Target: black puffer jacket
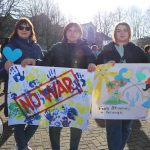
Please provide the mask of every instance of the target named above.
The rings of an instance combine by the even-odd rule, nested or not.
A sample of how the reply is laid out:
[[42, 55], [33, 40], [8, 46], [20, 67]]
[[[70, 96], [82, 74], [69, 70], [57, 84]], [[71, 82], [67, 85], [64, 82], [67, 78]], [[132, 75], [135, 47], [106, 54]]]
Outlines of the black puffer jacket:
[[101, 64], [106, 63], [111, 60], [113, 60], [117, 63], [121, 63], [121, 61], [123, 61], [127, 63], [147, 63], [147, 59], [142, 49], [141, 49], [137, 46], [130, 42], [126, 45], [124, 45], [124, 57], [123, 55], [122, 59], [115, 47], [115, 43], [113, 42], [109, 43], [108, 45], [104, 46], [103, 50], [99, 55], [97, 59], [97, 64]]
[[81, 68], [85, 69], [87, 68], [89, 63], [95, 63], [95, 57], [85, 41], [79, 40], [78, 42], [74, 44], [75, 43], [60, 42], [55, 44], [47, 54], [46, 54], [44, 58], [40, 63], [38, 60], [37, 65], [47, 66], [62, 67], [77, 68]]

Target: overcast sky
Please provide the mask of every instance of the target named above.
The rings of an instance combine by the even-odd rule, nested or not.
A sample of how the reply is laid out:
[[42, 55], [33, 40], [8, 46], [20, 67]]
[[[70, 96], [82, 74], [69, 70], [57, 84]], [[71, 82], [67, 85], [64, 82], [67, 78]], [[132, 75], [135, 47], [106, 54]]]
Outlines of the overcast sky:
[[91, 21], [92, 21], [93, 16], [100, 10], [107, 11], [112, 11], [116, 9], [118, 7], [124, 8], [125, 9], [134, 5], [142, 9], [143, 11], [149, 8], [150, 6], [150, 0], [54, 0], [58, 2], [59, 6], [60, 9], [63, 14], [68, 18], [70, 18], [81, 23], [85, 23]]

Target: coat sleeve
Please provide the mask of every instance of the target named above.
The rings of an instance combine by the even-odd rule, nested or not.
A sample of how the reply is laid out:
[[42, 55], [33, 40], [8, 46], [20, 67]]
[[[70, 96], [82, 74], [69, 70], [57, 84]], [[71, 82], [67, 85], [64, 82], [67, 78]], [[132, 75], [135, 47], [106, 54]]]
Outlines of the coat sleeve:
[[36, 46], [36, 52], [35, 50], [36, 56], [35, 54], [36, 58], [37, 59], [42, 59], [44, 57], [41, 46], [38, 44]]
[[136, 46], [137, 48], [138, 53], [139, 51], [139, 55], [140, 63], [148, 63], [148, 57], [147, 59], [146, 55], [142, 49]]
[[87, 64], [92, 63], [96, 64], [96, 58], [92, 52], [92, 51], [87, 45], [86, 48], [84, 49], [86, 49], [87, 63]]
[[97, 65], [102, 64], [103, 64], [103, 56], [102, 51], [98, 56], [96, 62]]
[[106, 46], [104, 46], [102, 51], [98, 56], [96, 62], [97, 65], [106, 63], [104, 61], [104, 56], [108, 48], [107, 44]]
[[40, 60], [38, 60], [40, 59], [36, 60], [36, 64], [40, 66], [53, 66], [53, 61], [54, 57], [55, 53], [54, 55], [55, 51], [55, 46], [52, 46], [52, 47], [49, 51], [45, 53], [44, 57]]

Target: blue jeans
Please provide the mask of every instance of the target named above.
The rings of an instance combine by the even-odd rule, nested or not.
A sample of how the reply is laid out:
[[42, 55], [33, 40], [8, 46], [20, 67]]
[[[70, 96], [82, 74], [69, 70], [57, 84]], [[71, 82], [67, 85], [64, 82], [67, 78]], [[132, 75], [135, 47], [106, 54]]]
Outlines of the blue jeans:
[[128, 140], [132, 130], [132, 127], [133, 121], [129, 120], [106, 120], [106, 124], [107, 140], [109, 150], [123, 150], [127, 141]]
[[29, 141], [36, 131], [38, 127], [39, 126], [29, 125], [20, 124], [18, 125], [14, 125], [13, 127], [14, 135], [18, 149], [18, 150], [22, 150], [26, 148], [28, 144]]
[[[61, 129], [63, 128], [59, 127], [49, 127], [49, 133], [51, 144], [52, 150], [60, 150], [60, 137]], [[70, 128], [71, 132], [70, 133], [70, 150], [78, 150], [78, 148], [80, 140], [82, 134], [82, 130], [80, 129], [74, 128]]]

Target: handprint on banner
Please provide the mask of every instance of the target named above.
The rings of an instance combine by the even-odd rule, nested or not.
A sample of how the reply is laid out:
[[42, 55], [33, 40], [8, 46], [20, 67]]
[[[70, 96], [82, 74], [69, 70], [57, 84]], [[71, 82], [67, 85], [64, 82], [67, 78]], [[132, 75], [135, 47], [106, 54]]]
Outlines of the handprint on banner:
[[[86, 75], [87, 71], [85, 70], [79, 70], [67, 68], [43, 67], [37, 66], [31, 67], [33, 66], [28, 66], [24, 68], [18, 65], [14, 65], [11, 69], [10, 73], [9, 100], [9, 114], [11, 119], [10, 122], [11, 125], [16, 124], [23, 124], [46, 125], [60, 127], [74, 127], [83, 128], [87, 127], [87, 122], [89, 114], [89, 110], [87, 106], [85, 112], [81, 107], [76, 108], [79, 103], [79, 98], [84, 98], [80, 105], [86, 107], [89, 103], [89, 99], [91, 96], [88, 92], [87, 84], [88, 84], [87, 80], [90, 80], [91, 83], [90, 76]], [[79, 116], [81, 112], [82, 116]], [[74, 103], [73, 105], [70, 103]]]
[[76, 78], [77, 76], [78, 81], [82, 83], [82, 87], [86, 86], [86, 82], [83, 74], [77, 72], [76, 74]]
[[47, 76], [48, 79], [55, 78], [56, 78], [56, 72], [54, 68], [50, 69], [49, 70]]
[[70, 120], [66, 117], [63, 117], [61, 121], [64, 128], [65, 127], [69, 127], [69, 126], [71, 122], [72, 121], [68, 121]]
[[39, 83], [38, 79], [36, 79], [34, 80], [29, 82], [29, 86], [32, 88], [35, 88]]
[[22, 75], [20, 72], [17, 67], [18, 66], [12, 66], [10, 69], [10, 75], [12, 75], [14, 80], [17, 82], [23, 81], [25, 79], [24, 72], [25, 71], [22, 71]]
[[10, 92], [12, 100], [13, 98], [14, 100], [16, 96], [17, 98], [17, 94], [16, 93], [12, 93]]
[[53, 122], [54, 116], [49, 112], [51, 111], [46, 110], [44, 114], [45, 118], [51, 123], [52, 120]]

